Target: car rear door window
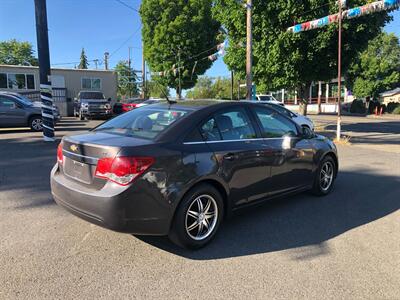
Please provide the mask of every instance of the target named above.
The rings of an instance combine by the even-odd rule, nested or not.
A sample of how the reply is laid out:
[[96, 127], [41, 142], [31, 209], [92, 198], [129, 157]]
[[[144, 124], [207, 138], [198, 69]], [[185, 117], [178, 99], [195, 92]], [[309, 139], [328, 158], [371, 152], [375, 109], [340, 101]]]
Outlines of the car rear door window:
[[255, 130], [245, 109], [241, 108], [234, 108], [229, 110], [221, 111], [215, 115], [215, 120], [221, 135], [222, 140], [232, 140], [251, 139], [256, 138], [256, 134]]
[[200, 131], [200, 132], [202, 136], [205, 141], [217, 141], [221, 140], [221, 136], [220, 131], [217, 126], [217, 124], [214, 118], [211, 118], [201, 126]]
[[285, 136], [297, 136], [298, 134], [297, 128], [295, 124], [280, 114], [278, 112], [268, 108], [256, 107], [254, 110], [256, 115], [260, 122], [262, 128], [262, 133], [263, 137], [268, 138], [279, 138]]

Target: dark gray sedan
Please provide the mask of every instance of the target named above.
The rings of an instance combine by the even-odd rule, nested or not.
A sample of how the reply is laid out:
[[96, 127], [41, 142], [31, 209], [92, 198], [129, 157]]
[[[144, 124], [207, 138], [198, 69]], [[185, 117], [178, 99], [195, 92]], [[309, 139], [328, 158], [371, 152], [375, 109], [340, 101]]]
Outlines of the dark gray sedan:
[[141, 107], [104, 123], [88, 133], [64, 138], [60, 144], [57, 155], [58, 161], [51, 173], [51, 189], [56, 202], [74, 214], [92, 223], [120, 232], [148, 235], [169, 235], [172, 241], [184, 247], [197, 248], [204, 246], [214, 237], [222, 220], [238, 209], [267, 200], [310, 190], [317, 195], [326, 195], [331, 191], [338, 171], [338, 159], [335, 145], [326, 138], [301, 127], [277, 111], [256, 103], [201, 101], [186, 101], [181, 103], [162, 103]]
[[42, 131], [42, 123], [41, 108], [34, 105], [30, 100], [23, 97], [17, 94], [13, 94], [5, 92], [0, 92], [0, 127], [23, 127], [28, 126], [34, 131]]

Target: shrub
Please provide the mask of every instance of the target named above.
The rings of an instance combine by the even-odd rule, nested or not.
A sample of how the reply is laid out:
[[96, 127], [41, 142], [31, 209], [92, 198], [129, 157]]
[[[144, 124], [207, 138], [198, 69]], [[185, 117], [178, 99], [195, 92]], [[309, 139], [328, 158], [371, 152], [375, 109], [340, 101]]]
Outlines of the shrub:
[[388, 113], [392, 113], [397, 107], [400, 107], [400, 103], [396, 102], [389, 102], [387, 105], [387, 111]]
[[352, 113], [365, 114], [366, 110], [366, 108], [364, 102], [361, 100], [354, 99], [352, 103], [350, 108], [350, 112]]
[[400, 106], [397, 106], [393, 111], [392, 113], [395, 114], [400, 114]]

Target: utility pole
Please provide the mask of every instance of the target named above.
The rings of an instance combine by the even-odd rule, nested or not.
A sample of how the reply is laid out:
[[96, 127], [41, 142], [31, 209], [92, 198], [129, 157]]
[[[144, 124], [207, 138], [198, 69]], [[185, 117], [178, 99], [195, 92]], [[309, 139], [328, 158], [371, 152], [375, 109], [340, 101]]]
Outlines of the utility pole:
[[145, 63], [144, 48], [144, 44], [142, 41], [142, 99], [146, 99], [146, 68]]
[[338, 105], [338, 109], [337, 128], [337, 138], [336, 136], [337, 141], [340, 141], [341, 137], [341, 53], [342, 25], [342, 1], [340, 0], [338, 2], [339, 7], [338, 32], [338, 102], [337, 100]]
[[36, 29], [38, 50], [40, 78], [40, 90], [42, 106], [42, 119], [43, 135], [44, 141], [54, 141], [54, 122], [53, 105], [51, 81], [50, 74], [51, 76], [49, 49], [48, 34], [47, 15], [46, 0], [34, 0], [35, 8]]
[[179, 88], [178, 99], [181, 99], [182, 90], [181, 87], [181, 72], [180, 68], [181, 60], [181, 53], [179, 48], [178, 53], [178, 68], [179, 84]]
[[132, 81], [131, 83], [132, 78], [131, 65], [131, 48], [133, 47], [128, 47], [128, 62], [129, 74], [128, 72], [129, 76], [128, 82], [129, 92], [129, 97], [132, 97], [132, 87], [131, 85]]
[[235, 72], [231, 71], [231, 100], [235, 99], [234, 98], [234, 73]]
[[246, 6], [247, 12], [247, 30], [246, 51], [246, 85], [247, 89], [246, 98], [248, 100], [252, 100], [252, 86], [253, 82], [252, 77], [252, 0], [247, 0]]
[[94, 61], [96, 70], [98, 69], [98, 64], [99, 60], [98, 59], [94, 59], [96, 60], [92, 60]]
[[106, 52], [105, 51], [104, 56], [105, 70], [108, 70], [108, 62], [109, 54], [110, 53]]

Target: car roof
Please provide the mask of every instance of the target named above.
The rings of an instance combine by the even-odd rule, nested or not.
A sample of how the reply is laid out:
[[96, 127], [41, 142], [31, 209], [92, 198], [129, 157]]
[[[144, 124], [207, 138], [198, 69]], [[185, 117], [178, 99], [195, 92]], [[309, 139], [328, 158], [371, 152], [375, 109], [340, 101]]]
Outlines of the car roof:
[[167, 107], [182, 108], [188, 110], [199, 110], [205, 107], [209, 107], [217, 105], [224, 106], [226, 106], [230, 104], [233, 104], [242, 103], [238, 101], [224, 100], [208, 100], [210, 99], [204, 100], [199, 99], [197, 100], [188, 100], [170, 101], [173, 103], [171, 103], [166, 100], [161, 100], [157, 103], [152, 105], [152, 107]]

